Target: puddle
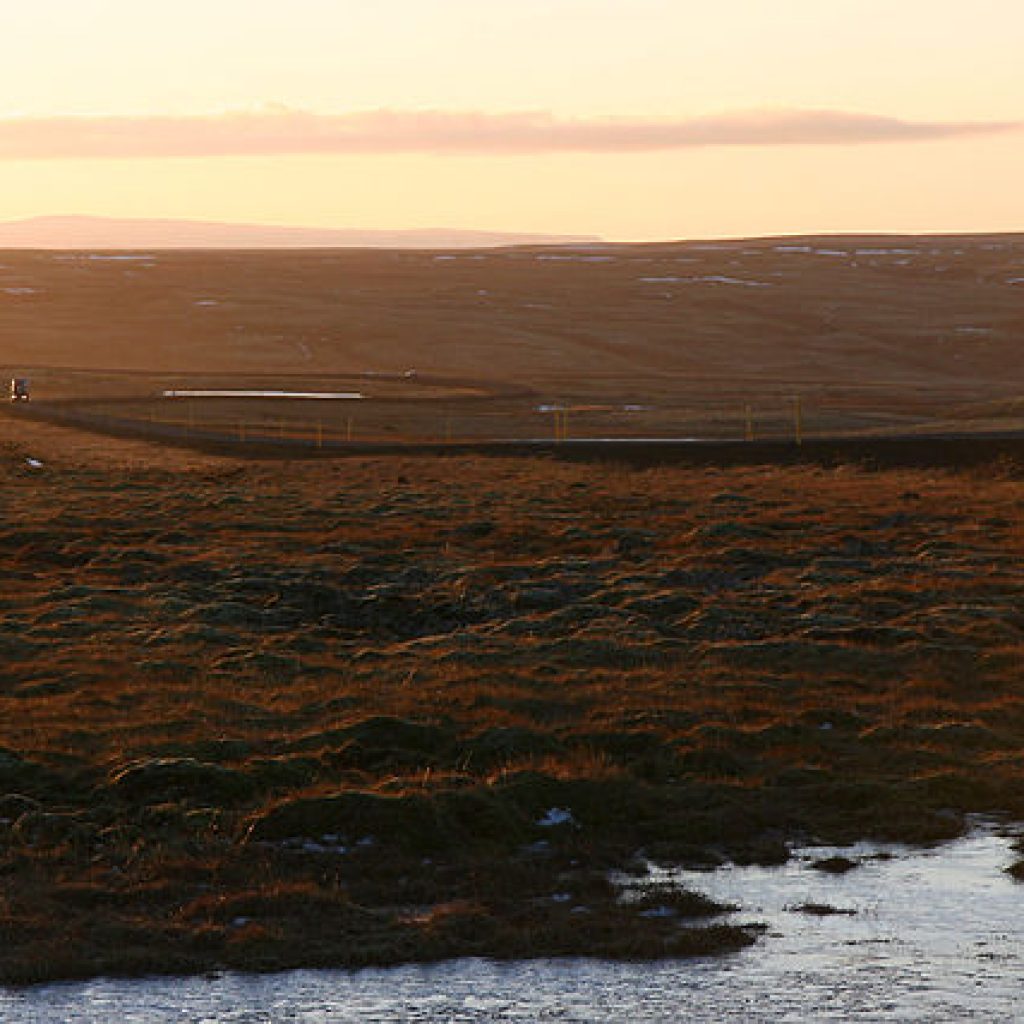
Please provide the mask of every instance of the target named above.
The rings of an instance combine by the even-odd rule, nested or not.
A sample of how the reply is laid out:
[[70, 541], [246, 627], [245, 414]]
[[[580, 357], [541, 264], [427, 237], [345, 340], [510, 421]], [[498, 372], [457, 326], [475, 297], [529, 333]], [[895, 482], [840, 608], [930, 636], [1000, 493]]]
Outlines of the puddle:
[[[264, 976], [226, 975], [211, 978], [104, 980], [0, 992], [0, 1018], [7, 1024], [59, 1021], [65, 1024], [142, 1024], [228, 1022], [232, 1024], [411, 1021], [425, 1024], [515, 1021], [610, 1022], [743, 1021], [747, 1022], [868, 1021], [934, 1022], [1019, 1020], [1024, 990], [1024, 888], [1002, 872], [1015, 858], [1008, 838], [981, 828], [967, 838], [929, 850], [873, 845], [801, 850], [791, 863], [777, 868], [745, 867], [670, 876], [687, 886], [741, 906], [734, 920], [764, 922], [769, 928], [754, 947], [728, 957], [650, 964], [576, 960], [497, 963], [480, 960], [364, 971], [303, 971]], [[838, 853], [858, 863], [853, 870], [834, 875], [814, 869], [812, 863]], [[794, 908], [809, 904], [854, 912], [819, 916]]]

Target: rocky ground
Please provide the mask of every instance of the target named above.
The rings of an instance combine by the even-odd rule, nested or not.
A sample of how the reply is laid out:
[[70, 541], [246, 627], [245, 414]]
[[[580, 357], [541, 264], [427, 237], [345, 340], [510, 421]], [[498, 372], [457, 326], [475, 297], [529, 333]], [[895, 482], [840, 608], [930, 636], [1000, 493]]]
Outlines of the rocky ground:
[[645, 862], [783, 861], [789, 841], [876, 836], [925, 842], [958, 833], [964, 812], [1024, 813], [1021, 533], [1024, 486], [1012, 466], [960, 472], [869, 472], [856, 468], [633, 469], [532, 460], [402, 459], [250, 464], [75, 434], [41, 424], [3, 421], [0, 543], [7, 584], [0, 599], [0, 979], [14, 982], [99, 973], [382, 963], [466, 954], [659, 956], [738, 948], [757, 932], [716, 923], [715, 907], [675, 890], [625, 902], [607, 879], [610, 867], [643, 873]]

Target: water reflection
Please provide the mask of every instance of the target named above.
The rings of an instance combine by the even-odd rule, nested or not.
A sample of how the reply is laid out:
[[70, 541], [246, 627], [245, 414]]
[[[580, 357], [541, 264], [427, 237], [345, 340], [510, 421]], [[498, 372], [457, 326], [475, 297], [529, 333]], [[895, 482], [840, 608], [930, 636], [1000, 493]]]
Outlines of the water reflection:
[[[756, 946], [728, 957], [656, 964], [616, 964], [580, 960], [497, 963], [475, 960], [383, 970], [297, 972], [261, 977], [226, 975], [218, 978], [105, 980], [0, 993], [0, 1018], [7, 1024], [201, 1023], [255, 1024], [398, 1021], [465, 1024], [500, 1021], [617, 1022], [630, 1019], [654, 1022], [739, 1020], [755, 1022], [820, 1021], [1007, 1022], [1021, 1019], [1023, 1005], [1024, 889], [1002, 873], [1013, 857], [1008, 838], [980, 829], [966, 839], [926, 851], [864, 845], [841, 850], [808, 849], [783, 868], [735, 868], [674, 876], [689, 886], [742, 907], [734, 919], [764, 921], [769, 929]], [[837, 851], [859, 865], [841, 876], [814, 870], [812, 863]]]

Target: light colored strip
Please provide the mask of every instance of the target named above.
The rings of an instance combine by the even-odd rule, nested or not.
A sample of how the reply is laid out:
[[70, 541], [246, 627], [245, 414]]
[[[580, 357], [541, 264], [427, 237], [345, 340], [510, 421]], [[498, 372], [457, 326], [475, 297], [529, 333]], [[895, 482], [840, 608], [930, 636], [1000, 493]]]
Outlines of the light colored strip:
[[273, 398], [327, 400], [360, 400], [364, 398], [363, 393], [353, 392], [300, 392], [273, 390], [260, 391], [256, 390], [164, 390], [161, 395], [166, 398]]

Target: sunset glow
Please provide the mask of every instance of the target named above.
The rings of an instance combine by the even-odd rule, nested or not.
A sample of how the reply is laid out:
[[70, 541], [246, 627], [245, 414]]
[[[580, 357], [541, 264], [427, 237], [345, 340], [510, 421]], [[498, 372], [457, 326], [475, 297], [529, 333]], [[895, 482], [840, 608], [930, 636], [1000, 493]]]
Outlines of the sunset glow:
[[388, 0], [379, 4], [299, 0], [285, 7], [260, 0], [186, 1], [161, 10], [120, 0], [43, 0], [5, 15], [0, 116], [0, 220], [59, 214], [190, 218], [332, 227], [395, 228], [445, 227], [583, 233], [630, 239], [816, 231], [953, 231], [1024, 229], [1019, 170], [1024, 164], [1024, 82], [1016, 49], [1024, 34], [1024, 7], [1012, 0], [974, 3], [864, 0], [794, 0], [781, 6], [758, 0], [732, 0], [714, 7], [670, 0], [544, 0], [483, 4], [459, 0]]

